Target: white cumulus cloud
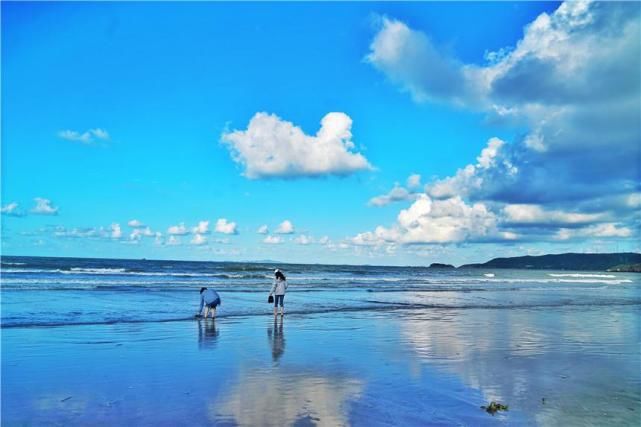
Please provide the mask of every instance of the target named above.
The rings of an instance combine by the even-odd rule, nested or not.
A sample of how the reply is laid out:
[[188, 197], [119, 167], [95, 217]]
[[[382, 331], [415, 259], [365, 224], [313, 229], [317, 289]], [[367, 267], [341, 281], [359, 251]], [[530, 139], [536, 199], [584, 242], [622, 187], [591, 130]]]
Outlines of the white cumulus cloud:
[[109, 135], [107, 131], [103, 129], [99, 128], [91, 129], [84, 132], [80, 132], [72, 130], [64, 130], [59, 132], [58, 135], [61, 138], [70, 141], [79, 142], [85, 144], [91, 144], [99, 140], [109, 140]]
[[112, 223], [114, 224], [111, 224], [111, 232], [110, 237], [113, 239], [120, 239], [122, 236], [122, 232], [120, 224], [116, 223]]
[[179, 237], [177, 237], [174, 235], [170, 235], [166, 242], [166, 245], [173, 246], [177, 246], [182, 244], [182, 243]]
[[306, 235], [300, 235], [294, 239], [294, 242], [301, 245], [308, 245], [314, 243], [314, 239], [310, 236]]
[[180, 224], [168, 227], [167, 233], [171, 235], [185, 235], [189, 233], [189, 230], [185, 227], [184, 223], [180, 223]]
[[250, 121], [246, 130], [237, 130], [223, 133], [220, 140], [229, 147], [234, 160], [244, 166], [244, 175], [251, 179], [282, 177], [288, 178], [303, 177], [312, 177], [328, 175], [347, 175], [357, 171], [372, 169], [371, 165], [363, 155], [353, 151], [355, 147], [351, 134], [352, 120], [347, 114], [339, 112], [328, 113], [321, 121], [321, 127], [314, 136], [306, 135], [301, 128], [273, 114], [258, 112]]
[[151, 227], [144, 227], [140, 227], [134, 228], [130, 234], [128, 239], [135, 241], [140, 241], [142, 237], [154, 237], [157, 235], [149, 228]]
[[270, 244], [279, 244], [283, 243], [283, 240], [281, 236], [276, 236], [268, 235], [263, 239], [263, 243]]
[[473, 72], [458, 61], [443, 54], [439, 50], [425, 33], [411, 29], [401, 21], [382, 16], [380, 23], [380, 29], [374, 38], [370, 46], [370, 53], [364, 58], [376, 68], [386, 74], [390, 80], [398, 84], [417, 101], [436, 100], [445, 100], [456, 103], [465, 103], [478, 91], [474, 80], [469, 78], [467, 74]]
[[626, 205], [632, 208], [641, 208], [641, 193], [636, 192], [638, 193], [632, 193], [628, 195], [627, 196], [625, 201]]
[[407, 179], [407, 188], [401, 186], [397, 183], [395, 183], [394, 187], [386, 194], [374, 197], [369, 200], [368, 205], [371, 206], [380, 207], [385, 206], [391, 203], [405, 201], [414, 201], [421, 194], [416, 190], [419, 190], [421, 177], [419, 174], [412, 174]]
[[4, 206], [0, 209], [0, 213], [3, 215], [18, 217], [24, 216], [23, 212], [19, 210], [18, 203], [16, 202], [11, 202]]
[[594, 237], [603, 238], [625, 238], [633, 236], [634, 234], [630, 228], [613, 223], [603, 223], [601, 224], [597, 224], [582, 228], [577, 229], [561, 228], [556, 234], [556, 239], [561, 240], [566, 240], [578, 238]]
[[269, 233], [269, 229], [267, 225], [262, 225], [257, 229], [257, 233], [260, 234], [267, 234]]
[[34, 199], [37, 205], [31, 210], [31, 213], [41, 215], [57, 215], [59, 208], [52, 205], [52, 202], [48, 199], [38, 197]]
[[368, 205], [373, 206], [380, 207], [385, 206], [393, 202], [409, 200], [412, 194], [406, 189], [396, 184], [388, 194], [383, 195], [374, 197], [369, 200]]
[[228, 234], [237, 234], [237, 225], [235, 222], [231, 222], [224, 218], [221, 218], [217, 220], [215, 227], [215, 231], [219, 233]]
[[291, 221], [287, 220], [284, 220], [284, 221], [280, 223], [275, 231], [275, 233], [282, 234], [291, 234], [295, 232], [294, 226]]
[[136, 219], [135, 219], [128, 221], [128, 226], [133, 228], [144, 227], [144, 224], [140, 221]]
[[426, 192], [431, 196], [435, 198], [446, 198], [458, 196], [467, 196], [482, 192], [483, 185], [487, 185], [488, 180], [498, 174], [505, 180], [513, 179], [518, 172], [518, 168], [512, 164], [508, 158], [500, 157], [499, 155], [505, 144], [504, 140], [494, 137], [488, 140], [486, 147], [482, 149], [481, 153], [477, 158], [477, 163], [468, 165], [458, 170], [454, 176], [445, 178], [441, 180], [437, 180], [426, 185]]
[[204, 245], [207, 241], [206, 237], [200, 234], [195, 234], [192, 239], [190, 243], [193, 245]]
[[208, 234], [209, 232], [209, 221], [203, 220], [205, 221], [199, 221], [198, 225], [196, 227], [192, 228], [192, 233], [197, 234]]
[[544, 224], [548, 223], [567, 224], [580, 224], [593, 223], [599, 220], [603, 216], [600, 212], [591, 214], [576, 212], [567, 212], [560, 210], [548, 210], [538, 205], [528, 204], [513, 204], [504, 207], [504, 212], [506, 216], [506, 220], [511, 223], [522, 224]]
[[[88, 228], [74, 228], [68, 229], [62, 226], [58, 226], [53, 229], [53, 236], [59, 238], [111, 238], [111, 231], [106, 231], [103, 227], [97, 228], [92, 227]], [[50, 231], [45, 229], [41, 231]]]
[[155, 232], [154, 239], [154, 244], [160, 246], [161, 246], [165, 243], [164, 242], [162, 238], [163, 236], [161, 232]]
[[443, 102], [486, 113], [489, 122], [525, 127], [524, 136], [506, 144], [497, 144], [479, 157], [476, 164], [460, 169], [457, 175], [434, 185], [429, 194], [439, 198], [463, 195], [458, 189], [473, 190], [472, 198], [515, 203], [538, 203], [550, 201], [587, 199], [611, 194], [613, 190], [635, 188], [639, 171], [641, 112], [641, 7], [638, 2], [609, 2], [570, 1], [562, 3], [553, 13], [542, 13], [524, 28], [523, 37], [509, 46], [487, 54], [488, 65], [464, 64], [435, 45], [427, 33], [411, 28], [404, 22], [388, 17], [380, 18], [380, 27], [373, 39], [366, 60], [419, 102]]
[[388, 228], [379, 225], [373, 232], [361, 233], [351, 239], [352, 243], [358, 245], [367, 245], [380, 244], [384, 242], [407, 244], [434, 243], [452, 243], [466, 241], [476, 241], [497, 238], [497, 216], [481, 203], [467, 204], [459, 197], [455, 197], [444, 200], [433, 200], [428, 196], [423, 194], [407, 209], [401, 210], [397, 217], [397, 222]]
[[[446, 103], [476, 112], [485, 112], [487, 122], [500, 126], [505, 125], [524, 129], [523, 134], [510, 142], [491, 137], [474, 163], [469, 161], [451, 176], [429, 181], [425, 186], [426, 194], [398, 214], [396, 223], [389, 227], [382, 226], [351, 238], [355, 245], [380, 245], [384, 242], [404, 244], [510, 240], [537, 241], [601, 238], [635, 239], [640, 217], [632, 212], [639, 204], [638, 187], [641, 130], [641, 3], [570, 1], [562, 3], [553, 13], [542, 13], [523, 29], [523, 38], [495, 52], [486, 52], [487, 64], [465, 64], [436, 45], [427, 32], [419, 31], [394, 18], [382, 17], [378, 31], [373, 38], [366, 60], [416, 101]], [[371, 204], [386, 204], [395, 197], [401, 199], [410, 192], [397, 185], [392, 193], [372, 199]]]
[[407, 187], [411, 189], [415, 189], [420, 187], [421, 183], [421, 175], [419, 174], [411, 174], [407, 179]]

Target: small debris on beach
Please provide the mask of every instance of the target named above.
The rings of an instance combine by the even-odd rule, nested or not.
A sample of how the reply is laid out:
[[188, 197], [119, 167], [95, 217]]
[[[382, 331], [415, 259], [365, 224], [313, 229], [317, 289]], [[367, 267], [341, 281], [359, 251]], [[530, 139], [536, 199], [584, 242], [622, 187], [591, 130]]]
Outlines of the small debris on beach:
[[60, 401], [60, 402], [64, 402], [72, 398], [72, 396], [69, 396], [65, 398]]
[[493, 415], [498, 411], [508, 411], [508, 405], [504, 405], [498, 402], [496, 402], [492, 401], [488, 406], [481, 406], [481, 409], [483, 409], [488, 413], [492, 415]]

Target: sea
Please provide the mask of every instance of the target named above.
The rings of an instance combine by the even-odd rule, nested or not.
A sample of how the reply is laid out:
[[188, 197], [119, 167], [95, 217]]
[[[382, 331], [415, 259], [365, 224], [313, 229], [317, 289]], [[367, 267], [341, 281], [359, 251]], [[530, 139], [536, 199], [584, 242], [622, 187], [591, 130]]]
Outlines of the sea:
[[[505, 270], [298, 264], [22, 257], [2, 256], [0, 278], [1, 318], [1, 425], [127, 426], [224, 425], [233, 426], [427, 426], [608, 426], [638, 426], [641, 422], [641, 283], [640, 274], [579, 271]], [[275, 267], [283, 271], [288, 281], [284, 317], [274, 317], [267, 301]], [[223, 299], [215, 320], [196, 320], [201, 286], [215, 289]], [[484, 408], [495, 401], [510, 409], [490, 414]]]
[[285, 272], [289, 286], [285, 302], [287, 313], [304, 314], [361, 311], [390, 311], [424, 309], [480, 309], [641, 306], [641, 275], [632, 273], [490, 269], [439, 269], [416, 267], [262, 263], [31, 257], [2, 256], [1, 261], [0, 282], [2, 291], [1, 314], [2, 327], [44, 326], [176, 321], [192, 319], [199, 308], [199, 291], [201, 287], [213, 288], [221, 295], [222, 304], [218, 312], [218, 317], [259, 316], [269, 312], [271, 308], [267, 301], [275, 267]]

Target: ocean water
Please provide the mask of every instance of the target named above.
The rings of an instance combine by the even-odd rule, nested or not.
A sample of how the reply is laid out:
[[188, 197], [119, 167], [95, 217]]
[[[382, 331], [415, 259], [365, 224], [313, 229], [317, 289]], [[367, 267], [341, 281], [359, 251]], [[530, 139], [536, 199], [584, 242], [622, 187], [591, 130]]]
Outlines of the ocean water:
[[616, 273], [510, 270], [439, 270], [416, 267], [399, 267], [240, 263], [58, 258], [2, 257], [0, 280], [2, 288], [2, 327], [89, 324], [110, 324], [124, 322], [170, 321], [192, 318], [198, 308], [200, 287], [209, 287], [218, 291], [223, 301], [218, 314], [222, 317], [262, 315], [270, 311], [266, 296], [271, 286], [274, 267], [280, 268], [287, 275], [289, 286], [286, 303], [289, 312], [298, 314], [348, 311], [407, 310], [415, 309], [536, 308], [567, 306], [605, 307], [641, 304], [641, 276], [632, 274]]
[[[1, 274], [2, 368], [1, 425], [142, 425], [389, 426], [462, 425], [639, 426], [641, 420], [641, 275], [589, 272], [501, 270], [433, 270], [425, 268], [308, 265], [3, 257]], [[285, 300], [287, 316], [274, 320], [267, 298], [274, 266], [283, 269], [291, 284]], [[201, 285], [218, 289], [223, 301], [216, 320], [194, 320]], [[509, 411], [491, 415], [480, 408], [493, 400], [509, 405]]]

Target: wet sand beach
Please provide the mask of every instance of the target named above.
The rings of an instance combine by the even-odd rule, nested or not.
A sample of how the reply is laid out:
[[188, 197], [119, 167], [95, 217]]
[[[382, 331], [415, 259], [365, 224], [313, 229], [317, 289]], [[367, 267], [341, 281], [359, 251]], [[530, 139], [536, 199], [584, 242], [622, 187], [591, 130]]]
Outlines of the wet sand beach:
[[[639, 305], [620, 305], [604, 310], [600, 307], [430, 309], [293, 314], [274, 320], [272, 316], [228, 316], [210, 320], [3, 328], [2, 333], [2, 425], [322, 425], [326, 426], [347, 425], [638, 425], [641, 414], [639, 335]], [[479, 407], [495, 400], [509, 406], [509, 410], [492, 416]]]

